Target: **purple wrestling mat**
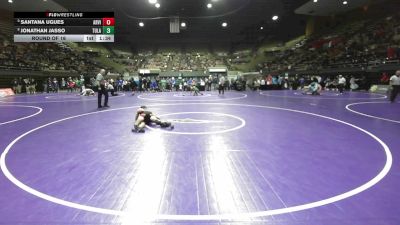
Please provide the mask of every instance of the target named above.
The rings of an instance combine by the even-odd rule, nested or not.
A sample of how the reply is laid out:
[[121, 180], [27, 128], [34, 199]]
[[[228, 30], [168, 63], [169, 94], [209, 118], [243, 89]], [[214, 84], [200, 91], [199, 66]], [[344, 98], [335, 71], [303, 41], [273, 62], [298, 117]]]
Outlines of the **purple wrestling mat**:
[[[111, 109], [97, 110], [97, 97], [82, 97], [66, 93], [17, 96], [0, 99], [0, 145], [2, 153], [0, 164], [2, 172], [0, 176], [0, 224], [198, 224], [210, 224], [334, 225], [396, 225], [400, 223], [400, 211], [396, 206], [400, 204], [400, 171], [396, 159], [399, 155], [400, 138], [400, 103], [389, 104], [383, 95], [355, 92], [338, 95], [329, 91], [319, 96], [300, 95], [295, 91], [238, 92], [227, 92], [223, 96], [211, 91], [199, 96], [192, 96], [188, 93], [148, 93], [110, 97]], [[176, 129], [162, 129], [155, 126], [147, 127], [144, 134], [131, 132], [136, 109], [143, 104], [160, 117], [173, 123]]]

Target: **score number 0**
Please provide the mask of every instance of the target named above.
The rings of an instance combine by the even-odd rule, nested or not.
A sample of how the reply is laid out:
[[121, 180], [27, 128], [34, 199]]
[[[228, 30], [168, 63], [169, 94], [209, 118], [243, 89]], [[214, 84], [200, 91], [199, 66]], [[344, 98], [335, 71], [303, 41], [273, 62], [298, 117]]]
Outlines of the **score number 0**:
[[103, 19], [102, 23], [103, 21], [103, 26], [113, 26], [115, 25], [115, 21], [114, 18], [103, 18], [102, 21]]

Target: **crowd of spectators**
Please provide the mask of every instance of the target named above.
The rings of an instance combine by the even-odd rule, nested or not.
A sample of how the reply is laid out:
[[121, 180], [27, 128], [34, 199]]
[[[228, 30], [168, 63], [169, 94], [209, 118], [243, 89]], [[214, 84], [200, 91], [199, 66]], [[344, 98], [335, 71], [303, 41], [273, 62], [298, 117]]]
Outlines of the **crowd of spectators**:
[[189, 71], [206, 71], [209, 67], [222, 66], [227, 66], [227, 57], [223, 54], [213, 54], [209, 52], [195, 52], [185, 53], [169, 51], [168, 52], [156, 53], [155, 54], [151, 52], [140, 53], [133, 59], [137, 62], [138, 69], [145, 69], [156, 68], [162, 71], [181, 71], [185, 70]]
[[84, 72], [85, 73], [99, 70], [99, 66], [88, 53], [74, 51], [74, 50], [63, 44], [49, 43], [14, 43], [11, 39], [4, 35], [0, 35], [0, 69], [34, 70], [39, 71], [58, 70], [79, 72], [80, 73]]
[[[127, 77], [107, 78], [107, 88], [111, 93], [118, 92], [164, 92], [179, 91], [184, 92], [191, 91], [193, 86], [197, 87], [201, 91], [213, 91], [218, 90], [219, 82], [221, 75], [209, 75], [211, 76], [197, 77], [167, 77], [153, 76]], [[38, 92], [49, 93], [55, 93], [62, 91], [80, 93], [87, 88], [96, 91], [96, 80], [94, 76], [90, 77], [85, 77], [82, 75], [78, 77], [59, 78], [53, 77], [35, 79], [31, 77], [23, 77], [15, 78], [12, 80], [10, 85], [16, 94], [25, 93], [30, 94], [34, 94]], [[237, 79], [224, 79], [224, 86], [226, 90], [245, 90], [245, 81], [242, 77]]]
[[365, 75], [344, 75], [338, 74], [334, 75], [333, 74], [329, 75], [322, 76], [316, 75], [297, 75], [293, 76], [275, 75], [260, 76], [251, 78], [246, 80], [246, 86], [251, 90], [283, 90], [287, 89], [294, 90], [303, 90], [307, 86], [314, 82], [318, 83], [323, 89], [328, 90], [337, 90], [340, 82], [339, 81], [340, 77], [343, 81], [343, 88], [346, 90], [369, 90], [372, 83], [370, 79]]
[[[287, 71], [318, 71], [322, 69], [349, 68], [366, 68], [382, 64], [395, 63], [400, 63], [400, 13], [378, 19], [360, 20], [347, 23], [342, 27], [334, 29], [330, 32], [320, 33], [303, 40], [294, 47], [277, 51], [266, 51], [268, 61], [257, 65], [256, 69], [264, 74], [282, 74]], [[93, 74], [102, 67], [94, 59], [93, 55], [89, 52], [75, 50], [62, 43], [13, 43], [10, 37], [0, 34], [0, 69], [9, 69], [47, 71], [58, 70], [75, 72], [71, 74]], [[206, 71], [209, 67], [223, 66], [229, 69], [235, 68], [235, 65], [248, 64], [254, 56], [252, 51], [248, 50], [237, 51], [230, 54], [226, 52], [196, 51], [187, 52], [181, 51], [166, 50], [155, 52], [145, 52], [137, 54], [111, 54], [106, 57], [124, 66], [126, 70], [135, 73], [140, 69], [159, 69], [163, 71]], [[115, 90], [120, 91], [126, 90], [153, 91], [187, 90], [193, 84], [198, 85], [200, 90], [208, 90], [208, 84], [215, 90], [217, 85], [217, 78], [210, 76], [186, 78], [178, 77], [159, 77], [155, 76], [136, 79], [124, 79], [120, 78], [110, 81]], [[242, 90], [246, 88], [255, 89], [296, 89], [297, 87], [312, 81], [312, 76], [295, 76], [265, 75], [258, 78], [248, 78], [226, 79], [226, 88]], [[90, 87], [93, 79], [86, 80], [82, 77], [61, 77], [47, 79], [19, 78], [12, 81], [13, 86], [18, 94], [24, 88], [27, 92], [35, 93], [36, 89], [48, 92], [54, 92], [65, 89], [71, 92], [81, 90], [83, 85]], [[363, 76], [357, 76], [352, 80], [361, 88], [367, 87], [370, 82]], [[323, 86], [335, 82], [336, 76], [324, 76], [319, 79], [319, 83]], [[350, 85], [351, 76], [347, 76], [348, 85]]]
[[[214, 76], [210, 75], [211, 76], [197, 77], [171, 77], [149, 76], [138, 77], [137, 79], [131, 78], [128, 80], [121, 78], [112, 81], [115, 90], [122, 91], [128, 91], [151, 92], [159, 92], [182, 91], [190, 91], [194, 85], [201, 91], [207, 91], [218, 90], [219, 77], [223, 75], [217, 76], [219, 75]], [[234, 81], [232, 80], [225, 79], [224, 87], [228, 90], [234, 89]]]
[[192, 51], [194, 52], [185, 53], [169, 51], [167, 52], [153, 54], [155, 53], [149, 52], [141, 53], [133, 59], [136, 69], [143, 69], [156, 68], [162, 71], [206, 71], [208, 68], [222, 66], [227, 68], [231, 70], [236, 68], [237, 65], [241, 65], [249, 63], [251, 61], [252, 53], [249, 51], [237, 51], [232, 53], [222, 52], [224, 51], [218, 52], [204, 51], [200, 52]]
[[37, 92], [56, 93], [63, 90], [69, 92], [78, 92], [82, 90], [82, 86], [91, 86], [89, 80], [85, 80], [84, 76], [82, 75], [78, 77], [59, 78], [55, 77], [42, 78], [40, 77], [35, 78], [31, 77], [19, 77], [12, 80], [10, 85], [15, 93], [18, 94], [25, 92], [30, 94], [34, 94]]
[[[150, 92], [191, 91], [194, 85], [201, 91], [218, 91], [219, 79], [222, 75], [211, 75], [202, 77], [176, 77], [144, 76], [125, 78], [122, 76], [114, 79], [110, 78], [107, 80], [108, 84], [108, 90], [113, 93], [116, 92]], [[229, 79], [224, 79], [224, 86], [226, 90], [235, 90], [239, 91], [252, 90], [280, 90], [289, 89], [294, 90], [303, 89], [315, 80], [325, 89], [337, 89], [339, 77], [339, 75], [329, 75], [325, 76], [305, 75], [288, 76], [282, 75], [270, 75], [263, 76], [247, 77], [239, 76]], [[63, 78], [49, 77], [45, 79], [36, 79], [29, 77], [24, 78], [20, 77], [12, 80], [11, 85], [16, 94], [24, 92], [31, 94], [38, 92], [45, 92], [49, 93], [63, 91], [80, 93], [86, 88], [96, 90], [96, 82], [95, 77], [85, 77], [82, 75], [78, 77], [71, 77]], [[365, 76], [358, 76], [344, 75], [345, 81], [344, 88], [350, 90], [368, 90], [371, 86], [371, 81]], [[383, 74], [381, 81], [382, 84], [386, 84], [388, 79], [384, 80], [387, 75]]]
[[396, 14], [378, 20], [374, 19], [359, 21], [347, 24], [344, 28], [332, 31], [327, 34], [313, 36], [299, 43], [297, 47], [273, 52], [265, 52], [270, 60], [257, 66], [257, 70], [272, 71], [305, 70], [319, 70], [329, 68], [341, 68], [356, 67], [365, 69], [370, 66], [374, 66], [386, 63], [399, 63], [400, 55], [400, 14]]

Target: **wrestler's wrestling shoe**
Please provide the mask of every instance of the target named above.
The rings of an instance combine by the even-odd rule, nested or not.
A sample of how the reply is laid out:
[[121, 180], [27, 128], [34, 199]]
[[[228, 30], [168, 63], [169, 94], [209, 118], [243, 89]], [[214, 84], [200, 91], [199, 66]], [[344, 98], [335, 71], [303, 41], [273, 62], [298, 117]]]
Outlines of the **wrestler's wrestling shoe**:
[[168, 126], [171, 130], [174, 129], [174, 124], [173, 126], [171, 122], [164, 122], [159, 125], [163, 128], [168, 128]]
[[135, 126], [131, 131], [137, 133], [145, 133], [145, 130], [142, 128], [141, 130], [139, 127]]
[[159, 123], [159, 124], [161, 128], [166, 128], [170, 126], [171, 125], [167, 122], [163, 122]]

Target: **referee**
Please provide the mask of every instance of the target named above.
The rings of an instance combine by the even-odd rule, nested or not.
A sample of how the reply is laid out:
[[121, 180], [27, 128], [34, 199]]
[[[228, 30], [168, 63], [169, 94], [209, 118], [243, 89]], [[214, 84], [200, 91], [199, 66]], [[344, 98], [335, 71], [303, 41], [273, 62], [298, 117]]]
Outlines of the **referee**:
[[[106, 83], [106, 81], [104, 77], [105, 73], [105, 70], [103, 69], [101, 69], [99, 73], [96, 77], [96, 81], [98, 88], [98, 107], [99, 109], [105, 107], [109, 108], [108, 103], [108, 91], [105, 85]], [[105, 97], [104, 104], [104, 106], [101, 105], [102, 95], [106, 96]]]
[[343, 91], [346, 85], [346, 79], [341, 75], [339, 75], [338, 82], [338, 87], [340, 94], [343, 94]]
[[394, 103], [393, 102], [395, 101], [396, 97], [400, 91], [400, 70], [397, 70], [395, 75], [393, 75], [390, 79], [390, 85], [392, 86], [392, 90], [390, 96], [390, 102]]

